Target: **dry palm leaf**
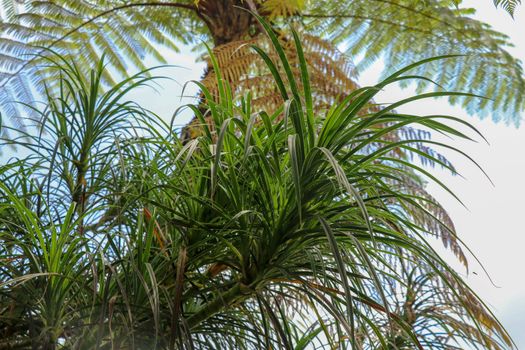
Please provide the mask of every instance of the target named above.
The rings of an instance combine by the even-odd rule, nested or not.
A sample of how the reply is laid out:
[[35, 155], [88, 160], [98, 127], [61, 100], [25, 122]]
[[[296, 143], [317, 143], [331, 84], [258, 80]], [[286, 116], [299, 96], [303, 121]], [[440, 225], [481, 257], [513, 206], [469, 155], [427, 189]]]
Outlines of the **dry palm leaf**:
[[[247, 40], [241, 40], [218, 46], [212, 50], [223, 78], [230, 86], [234, 96], [242, 96], [250, 91], [252, 99], [252, 109], [259, 110], [274, 111], [284, 102], [274, 83], [272, 75], [261, 57], [252, 48], [252, 44], [264, 49], [273, 61], [278, 61], [277, 54], [272, 48], [266, 36], [260, 35]], [[312, 89], [315, 93], [314, 98], [314, 105], [318, 111], [325, 109], [346, 96], [357, 88], [352, 62], [328, 42], [318, 37], [306, 34], [302, 34], [301, 38], [304, 52], [307, 60]], [[299, 65], [293, 42], [289, 37], [283, 34], [280, 38], [288, 56], [294, 73], [297, 77], [297, 82], [300, 88]], [[218, 94], [215, 71], [209, 69], [202, 82], [215, 98]], [[185, 128], [183, 135], [188, 139], [194, 138], [201, 133], [198, 119], [194, 119], [190, 125]], [[208, 67], [212, 67], [208, 57]]]

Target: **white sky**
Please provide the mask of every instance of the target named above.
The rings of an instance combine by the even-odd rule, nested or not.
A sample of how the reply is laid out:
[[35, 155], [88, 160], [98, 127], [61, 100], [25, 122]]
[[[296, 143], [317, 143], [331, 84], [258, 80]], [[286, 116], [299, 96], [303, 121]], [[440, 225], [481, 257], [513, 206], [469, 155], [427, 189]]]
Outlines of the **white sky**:
[[[463, 117], [481, 131], [491, 144], [453, 141], [448, 141], [474, 158], [490, 176], [494, 183], [494, 188], [476, 167], [466, 162], [464, 158], [445, 153], [465, 179], [436, 170], [436, 174], [463, 200], [468, 209], [463, 207], [443, 191], [432, 185], [428, 189], [450, 213], [460, 236], [482, 262], [498, 288], [492, 285], [480, 267], [471, 258], [471, 273], [468, 277], [470, 284], [494, 310], [496, 314], [508, 329], [519, 347], [525, 348], [525, 275], [522, 270], [525, 266], [525, 227], [524, 223], [525, 213], [525, 126], [518, 129], [500, 124], [494, 124], [489, 118], [482, 121], [468, 115], [459, 108], [452, 108], [444, 99], [417, 102], [398, 110], [420, 114], [443, 113]], [[168, 63], [185, 67], [158, 70], [158, 74], [172, 76], [177, 82], [162, 81], [162, 88], [157, 94], [146, 91], [135, 92], [131, 98], [168, 119], [182, 103], [180, 99], [181, 89], [180, 84], [192, 79], [198, 80], [202, 73], [202, 64], [195, 64], [195, 55], [184, 49], [180, 54], [166, 52]], [[525, 60], [525, 4], [519, 7], [514, 20], [503, 10], [494, 8], [492, 0], [467, 0], [464, 5], [478, 8], [477, 18], [490, 24], [496, 29], [510, 36], [516, 47], [509, 50], [518, 58]], [[381, 61], [361, 75], [360, 82], [363, 86], [376, 83], [381, 69]], [[378, 102], [394, 101], [412, 94], [410, 90], [389, 89], [378, 98]], [[196, 90], [193, 86], [184, 94], [192, 96]], [[187, 121], [187, 117], [179, 120], [177, 124], [184, 125]], [[192, 99], [184, 99], [185, 104]]]

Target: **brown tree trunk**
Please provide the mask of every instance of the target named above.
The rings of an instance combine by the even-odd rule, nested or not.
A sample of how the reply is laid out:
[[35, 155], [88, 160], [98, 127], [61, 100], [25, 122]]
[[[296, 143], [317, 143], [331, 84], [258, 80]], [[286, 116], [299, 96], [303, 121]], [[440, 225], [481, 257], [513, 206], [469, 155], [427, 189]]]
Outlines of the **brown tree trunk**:
[[[257, 11], [257, 7], [252, 0], [200, 0], [197, 6], [197, 14], [206, 24], [213, 39], [214, 47], [227, 44], [235, 41], [242, 40], [255, 35], [259, 34], [259, 28], [256, 23], [256, 20], [249, 11]], [[181, 135], [182, 142], [186, 142], [195, 137], [192, 130], [198, 122], [194, 117], [191, 122], [183, 128]], [[213, 69], [209, 64], [205, 69], [202, 77], [203, 81]], [[199, 105], [204, 105], [205, 99], [202, 92], [199, 97]], [[203, 107], [200, 112], [205, 113], [205, 108]]]
[[253, 27], [254, 21], [253, 16], [249, 13], [251, 1], [235, 0], [202, 0], [198, 2], [197, 10], [198, 14], [207, 25], [214, 41], [214, 45], [217, 46], [240, 40], [249, 35], [249, 31]]

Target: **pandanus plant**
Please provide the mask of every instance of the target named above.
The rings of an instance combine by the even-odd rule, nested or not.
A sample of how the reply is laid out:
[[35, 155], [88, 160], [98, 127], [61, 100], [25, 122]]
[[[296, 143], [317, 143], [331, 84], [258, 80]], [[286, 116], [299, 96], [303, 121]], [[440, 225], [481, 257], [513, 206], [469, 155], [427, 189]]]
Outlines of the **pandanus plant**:
[[[513, 347], [507, 332], [455, 271], [436, 253], [429, 241], [438, 226], [445, 241], [458, 243], [451, 228], [428, 208], [437, 205], [420, 192], [411, 190], [421, 175], [449, 190], [423, 167], [409, 161], [402, 155], [412, 152], [439, 166], [454, 169], [432, 153], [420, 151], [424, 143], [462, 152], [452, 146], [414, 137], [401, 140], [387, 137], [408, 125], [415, 125], [459, 138], [472, 138], [450, 125], [455, 124], [478, 134], [467, 122], [451, 116], [399, 114], [393, 109], [417, 99], [463, 94], [439, 92], [414, 96], [374, 111], [368, 108], [371, 99], [386, 85], [415, 78], [409, 71], [444, 57], [421, 61], [400, 70], [377, 85], [353, 90], [346, 98], [321, 112], [315, 109], [306, 61], [297, 34], [293, 32], [300, 82], [278, 39], [265, 22], [261, 21], [279, 58], [272, 60], [265, 51], [254, 47], [273, 74], [273, 83], [285, 102], [271, 113], [252, 108], [250, 93], [236, 101], [216, 66], [217, 97], [197, 82], [206, 96], [206, 107], [187, 105], [203, 123], [203, 134], [183, 143], [170, 124], [131, 102], [123, 102], [127, 92], [152, 80], [141, 73], [103, 92], [101, 79], [106, 69], [101, 61], [87, 77], [73, 63], [58, 56], [48, 60], [59, 83], [58, 97], [50, 96], [44, 109], [38, 110], [41, 133], [5, 142], [27, 148], [28, 157], [10, 159], [1, 167], [0, 200], [0, 336], [0, 348], [67, 349], [219, 349], [282, 348], [401, 349], [446, 348], [467, 343], [493, 350]], [[437, 284], [449, 307], [446, 311], [424, 293]], [[206, 118], [212, 119], [214, 128], [207, 127]], [[438, 335], [433, 339], [423, 329]]]

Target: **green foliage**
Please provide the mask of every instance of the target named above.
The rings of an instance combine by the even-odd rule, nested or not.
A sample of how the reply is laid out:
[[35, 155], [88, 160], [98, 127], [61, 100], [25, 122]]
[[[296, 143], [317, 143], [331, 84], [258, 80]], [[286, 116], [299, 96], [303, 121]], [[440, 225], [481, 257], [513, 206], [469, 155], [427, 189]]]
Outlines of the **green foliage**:
[[[105, 68], [101, 62], [87, 77], [71, 61], [56, 56], [49, 62], [60, 87], [58, 97], [51, 95], [38, 120], [44, 133], [12, 141], [28, 148], [29, 158], [11, 160], [1, 168], [0, 197], [0, 348], [74, 349], [263, 348], [304, 349], [311, 345], [347, 349], [452, 348], [457, 341], [494, 350], [513, 347], [506, 332], [460, 278], [427, 243], [432, 234], [413, 219], [423, 215], [440, 226], [445, 226], [426, 209], [427, 198], [407, 192], [419, 174], [432, 176], [424, 169], [397, 155], [399, 149], [420, 154], [431, 162], [437, 162], [434, 156], [418, 150], [425, 139], [392, 140], [388, 136], [409, 125], [418, 125], [460, 138], [471, 138], [447, 124], [469, 125], [453, 117], [394, 114], [393, 108], [420, 98], [450, 95], [446, 93], [427, 94], [400, 101], [379, 111], [370, 112], [365, 108], [380, 89], [395, 82], [414, 78], [408, 72], [437, 59], [431, 59], [406, 67], [375, 86], [356, 90], [348, 98], [321, 114], [314, 112], [306, 64], [297, 40], [303, 90], [299, 90], [288, 61], [272, 30], [262, 21], [280, 57], [280, 62], [266, 61], [287, 102], [273, 114], [252, 110], [249, 94], [240, 101], [233, 100], [229, 88], [217, 73], [220, 94], [217, 100], [208, 95], [206, 108], [188, 105], [202, 121], [205, 133], [183, 145], [175, 131], [155, 116], [130, 102], [121, 102], [127, 91], [150, 80], [141, 73], [103, 92], [102, 83]], [[204, 120], [207, 114], [213, 121], [213, 128]], [[411, 313], [414, 298], [422, 298]], [[283, 65], [284, 76], [274, 65]]]
[[503, 7], [512, 17], [514, 14], [514, 12], [516, 8], [520, 3], [521, 5], [521, 0], [493, 0], [495, 5], [495, 6], [499, 6]]
[[[106, 87], [114, 85], [117, 77], [128, 76], [129, 72], [146, 69], [143, 60], [148, 54], [164, 64], [165, 60], [158, 50], [162, 47], [178, 51], [178, 43], [186, 44], [199, 34], [188, 30], [196, 20], [194, 13], [176, 5], [165, 4], [157, 7], [143, 6], [129, 8], [120, 1], [32, 1], [22, 2], [11, 0], [2, 1], [2, 15], [0, 47], [2, 66], [0, 89], [0, 98], [4, 114], [14, 121], [17, 128], [23, 128], [22, 118], [31, 111], [17, 106], [15, 101], [31, 103], [35, 100], [35, 96], [45, 96], [44, 79], [54, 73], [45, 69], [45, 62], [39, 59], [40, 55], [46, 51], [41, 47], [50, 47], [61, 52], [63, 56], [75, 61], [86, 75], [93, 62], [98, 62], [104, 53], [109, 68], [103, 71], [101, 79]], [[175, 11], [169, 7], [180, 8], [186, 19], [174, 22], [172, 16]]]
[[[511, 44], [505, 35], [495, 31], [486, 24], [473, 19], [474, 10], [461, 7], [462, 1], [439, 0], [309, 1], [286, 2], [277, 0], [255, 1], [230, 0], [222, 2], [217, 10], [213, 1], [181, 0], [177, 2], [148, 1], [136, 3], [116, 1], [26, 1], [4, 0], [0, 6], [2, 15], [0, 46], [0, 100], [4, 114], [19, 128], [23, 128], [20, 118], [29, 111], [14, 105], [13, 101], [32, 102], [34, 93], [45, 94], [42, 83], [49, 74], [34, 57], [41, 47], [52, 47], [63, 55], [74, 58], [85, 71], [105, 53], [111, 69], [104, 72], [103, 80], [108, 86], [113, 84], [115, 77], [124, 76], [135, 69], [144, 69], [143, 58], [148, 54], [163, 62], [163, 58], [158, 49], [163, 46], [177, 51], [177, 43], [192, 44], [196, 50], [202, 50], [201, 40], [211, 45], [219, 33], [240, 30], [227, 40], [236, 40], [247, 37], [259, 31], [259, 27], [252, 19], [247, 26], [236, 29], [237, 12], [235, 5], [259, 11], [279, 25], [290, 21], [301, 22], [307, 28], [342, 45], [353, 59], [363, 54], [365, 58], [356, 66], [360, 71], [382, 56], [386, 61], [386, 74], [417, 60], [447, 54], [465, 53], [466, 57], [432, 63], [419, 67], [419, 73], [432, 78], [448, 89], [466, 91], [489, 97], [487, 101], [474, 99], [468, 96], [449, 98], [452, 103], [461, 103], [471, 113], [483, 117], [491, 113], [494, 120], [519, 125], [525, 102], [523, 93], [525, 86], [521, 62], [509, 54], [505, 48]], [[519, 1], [494, 1], [511, 13]], [[424, 88], [427, 84], [420, 80], [419, 87]], [[231, 21], [225, 17], [236, 12]]]
[[[472, 115], [476, 115], [482, 118], [492, 114], [493, 121], [503, 121], [519, 126], [521, 119], [520, 115], [525, 105], [525, 81], [521, 62], [506, 51], [506, 47], [512, 46], [507, 36], [494, 30], [488, 24], [472, 19], [476, 11], [469, 8], [457, 7], [448, 1], [388, 1], [378, 0], [363, 2], [316, 1], [309, 13], [302, 14], [308, 20], [307, 27], [329, 36], [336, 43], [344, 46], [349, 57], [363, 57], [357, 64], [357, 70], [362, 71], [378, 59], [384, 59], [384, 74], [388, 75], [394, 70], [424, 58], [450, 54], [461, 54], [466, 55], [452, 60], [439, 61], [419, 68], [416, 72], [432, 79], [439, 84], [436, 89], [443, 87], [448, 90], [465, 91], [488, 97], [487, 99], [449, 97], [449, 101], [453, 104], [459, 103]], [[417, 85], [419, 93], [428, 87], [428, 82], [421, 80]], [[336, 14], [332, 16], [324, 16], [325, 13]]]

